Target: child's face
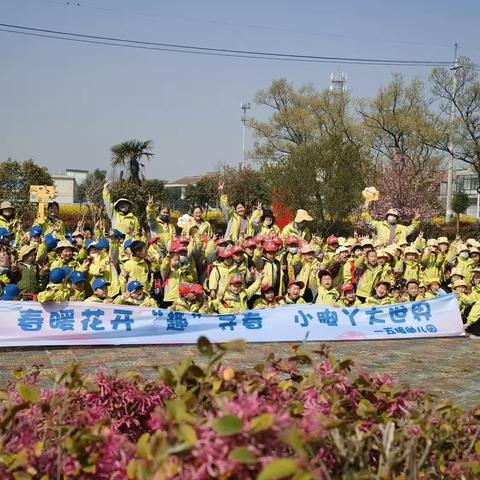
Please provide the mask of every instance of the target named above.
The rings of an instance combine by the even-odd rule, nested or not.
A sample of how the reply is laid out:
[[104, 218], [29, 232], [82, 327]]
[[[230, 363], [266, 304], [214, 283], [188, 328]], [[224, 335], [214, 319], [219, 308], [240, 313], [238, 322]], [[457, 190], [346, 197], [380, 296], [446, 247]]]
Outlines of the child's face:
[[448, 251], [449, 247], [449, 245], [444, 243], [440, 243], [442, 244], [439, 244], [439, 249], [442, 253], [446, 253]]
[[231, 290], [233, 294], [239, 294], [241, 292], [242, 288], [242, 284], [238, 283], [235, 283], [230, 285], [230, 290]]
[[145, 246], [144, 248], [137, 250], [136, 250], [134, 255], [137, 257], [142, 259], [146, 257], [147, 255], [147, 251]]
[[350, 291], [345, 294], [345, 297], [348, 301], [353, 302], [355, 300], [356, 296], [355, 292], [354, 291]]
[[246, 210], [244, 205], [240, 203], [238, 205], [237, 203], [236, 209], [235, 207], [236, 212], [239, 216], [243, 216], [244, 215]]
[[249, 256], [253, 256], [254, 252], [254, 248], [250, 247], [247, 247], [246, 246], [245, 251]]
[[268, 260], [274, 260], [276, 257], [276, 253], [272, 252], [266, 252], [266, 255], [265, 255]]
[[418, 296], [419, 292], [419, 287], [418, 285], [414, 283], [410, 283], [407, 287], [407, 293], [410, 297], [414, 297]]
[[233, 259], [235, 263], [239, 264], [243, 262], [243, 255], [239, 253], [233, 255]]
[[432, 292], [438, 292], [440, 288], [440, 285], [438, 283], [434, 283], [429, 286], [431, 287], [429, 287]]
[[173, 254], [170, 258], [170, 263], [171, 267], [175, 268], [179, 267], [180, 263], [180, 256], [177, 254]]
[[419, 295], [424, 295], [426, 292], [426, 287], [419, 287], [418, 291]]
[[143, 288], [139, 288], [132, 292], [130, 296], [135, 300], [142, 300], [144, 296], [144, 293]]
[[73, 255], [73, 248], [67, 247], [69, 248], [63, 248], [60, 255], [61, 259], [64, 260], [68, 261], [72, 259]]
[[310, 252], [303, 255], [303, 256], [305, 260], [306, 261], [310, 263], [313, 262], [314, 258], [315, 258], [315, 254], [314, 252]]
[[474, 273], [473, 278], [472, 280], [474, 285], [476, 286], [480, 285], [480, 274], [478, 273]]
[[49, 205], [47, 211], [50, 218], [54, 219], [58, 217], [59, 211], [58, 207], [55, 205]]
[[32, 252], [30, 252], [26, 257], [25, 256], [23, 261], [25, 262], [25, 263], [30, 265], [34, 263], [36, 259], [36, 252], [34, 251]]
[[367, 256], [367, 260], [369, 264], [373, 266], [377, 265], [377, 261], [378, 261], [376, 252], [374, 251], [369, 251]]
[[384, 266], [386, 263], [386, 258], [384, 257], [378, 257], [377, 260], [377, 264], [380, 266]]
[[232, 256], [231, 258], [230, 256], [225, 258], [224, 257], [224, 261], [225, 265], [230, 266], [232, 265], [234, 261]]
[[189, 292], [185, 297], [185, 298], [188, 302], [192, 302], [196, 300], [197, 298], [196, 294], [193, 292]]
[[382, 298], [386, 295], [388, 290], [386, 285], [382, 283], [382, 284], [377, 285], [375, 288], [375, 290], [377, 297]]
[[458, 295], [466, 292], [466, 288], [463, 286], [459, 286], [455, 288], [453, 289], [455, 290], [453, 290], [455, 294], [459, 294]]
[[84, 236], [75, 236], [77, 237], [73, 237], [73, 238], [77, 245], [82, 245], [84, 240], [83, 237]]
[[455, 274], [451, 276], [451, 282], [454, 283], [456, 282], [454, 281], [462, 280], [462, 276]]
[[405, 255], [405, 259], [408, 261], [415, 261], [417, 260], [417, 256], [416, 255], [412, 253], [409, 253]]
[[268, 302], [272, 302], [274, 300], [275, 294], [273, 290], [269, 290], [264, 294], [265, 298]]
[[84, 289], [85, 283], [83, 282], [76, 282], [78, 283], [73, 283], [73, 286], [74, 290], [79, 291], [83, 291]]
[[470, 257], [476, 264], [480, 259], [480, 255], [477, 253], [472, 253], [471, 252]]
[[296, 300], [300, 295], [301, 290], [299, 285], [291, 285], [288, 289], [288, 293], [291, 299]]
[[332, 287], [332, 277], [329, 275], [323, 275], [321, 281], [321, 285], [326, 288], [329, 289]]
[[94, 293], [98, 298], [103, 299], [107, 298], [107, 286], [103, 286], [105, 287], [95, 289]]
[[194, 209], [193, 215], [194, 219], [198, 221], [202, 219], [202, 213], [203, 213], [201, 209], [197, 208]]

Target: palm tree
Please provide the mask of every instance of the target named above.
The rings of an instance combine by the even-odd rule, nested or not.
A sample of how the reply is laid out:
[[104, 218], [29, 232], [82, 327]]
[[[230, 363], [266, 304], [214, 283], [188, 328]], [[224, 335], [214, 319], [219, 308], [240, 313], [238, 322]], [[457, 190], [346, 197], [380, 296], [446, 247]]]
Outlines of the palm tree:
[[143, 156], [149, 159], [155, 154], [150, 151], [153, 145], [152, 140], [141, 141], [134, 139], [112, 146], [111, 149], [112, 154], [111, 161], [112, 167], [120, 166], [125, 167], [129, 174], [129, 180], [134, 183], [139, 184], [141, 183], [140, 174], [140, 167], [144, 167], [144, 164], [140, 163], [140, 161]]

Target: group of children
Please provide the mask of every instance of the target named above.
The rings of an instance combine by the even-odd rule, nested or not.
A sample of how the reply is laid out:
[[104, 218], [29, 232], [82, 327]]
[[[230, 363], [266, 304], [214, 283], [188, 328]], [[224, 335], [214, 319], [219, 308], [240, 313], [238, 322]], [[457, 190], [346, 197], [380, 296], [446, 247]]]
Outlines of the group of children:
[[104, 188], [104, 202], [112, 227], [107, 231], [99, 225], [92, 229], [80, 223], [74, 232], [68, 234], [59, 216], [59, 206], [54, 202], [48, 205], [46, 219], [37, 221], [27, 232], [23, 231], [10, 201], [0, 203], [0, 282], [3, 287], [2, 300], [36, 300], [43, 302], [82, 301], [168, 308], [174, 311], [223, 314], [282, 305], [309, 303], [346, 307], [387, 304], [429, 299], [452, 292], [457, 296], [467, 330], [473, 335], [480, 334], [480, 243], [474, 239], [450, 241], [445, 237], [426, 240], [418, 229], [417, 218], [408, 226], [398, 224], [398, 211], [389, 210], [384, 221], [373, 220], [368, 211], [368, 202], [364, 205], [363, 220], [372, 228], [372, 236], [359, 238], [338, 238], [332, 235], [325, 240], [311, 233], [308, 227], [313, 218], [304, 210], [298, 210], [292, 222], [281, 229], [276, 224], [272, 211], [259, 206], [249, 215], [242, 201], [232, 206], [220, 183], [220, 205], [228, 224], [223, 236], [216, 235], [200, 207], [195, 207], [190, 215], [182, 215], [175, 226], [167, 206], [155, 209], [153, 197], [148, 198], [146, 211], [149, 232], [145, 232], [132, 210], [132, 202], [124, 198], [112, 201], [107, 183]]

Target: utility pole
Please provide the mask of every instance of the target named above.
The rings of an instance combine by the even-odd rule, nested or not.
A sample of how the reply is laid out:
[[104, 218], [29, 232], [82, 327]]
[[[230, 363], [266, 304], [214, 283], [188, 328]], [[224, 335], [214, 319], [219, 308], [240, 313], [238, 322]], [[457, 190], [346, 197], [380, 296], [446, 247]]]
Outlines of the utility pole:
[[242, 147], [242, 159], [240, 163], [240, 168], [242, 168], [242, 163], [243, 165], [246, 161], [246, 155], [245, 148], [246, 132], [247, 112], [251, 107], [251, 103], [242, 101], [241, 104], [241, 111], [242, 109], [241, 117], [241, 121], [243, 125]]
[[[452, 211], [451, 207], [452, 201], [454, 159], [453, 153], [451, 153], [449, 160], [448, 174], [447, 179], [447, 187], [446, 210], [446, 221], [449, 222], [452, 218]], [[457, 55], [458, 45], [459, 44], [455, 43], [454, 58], [454, 66], [451, 70], [453, 71], [453, 87], [451, 107], [451, 124], [453, 128], [455, 116], [455, 109], [454, 98], [456, 93], [457, 83], [457, 70], [462, 67], [458, 65], [458, 59]], [[449, 151], [453, 152], [453, 143], [450, 139], [449, 146]]]

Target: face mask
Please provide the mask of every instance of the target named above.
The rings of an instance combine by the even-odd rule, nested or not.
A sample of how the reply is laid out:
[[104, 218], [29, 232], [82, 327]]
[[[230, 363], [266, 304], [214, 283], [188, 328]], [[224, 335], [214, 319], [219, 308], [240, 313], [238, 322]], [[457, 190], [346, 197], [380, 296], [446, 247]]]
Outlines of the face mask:
[[188, 257], [186, 256], [180, 256], [179, 259], [181, 264], [183, 265], [187, 265], [189, 262]]
[[296, 254], [298, 252], [298, 248], [296, 247], [288, 247], [288, 252], [291, 254]]
[[160, 215], [160, 220], [165, 223], [169, 222], [170, 216], [168, 215]]
[[397, 219], [396, 216], [392, 215], [388, 215], [387, 218], [387, 222], [391, 225], [395, 225], [397, 223]]
[[467, 259], [469, 258], [469, 253], [467, 252], [461, 252], [459, 256], [462, 258]]

